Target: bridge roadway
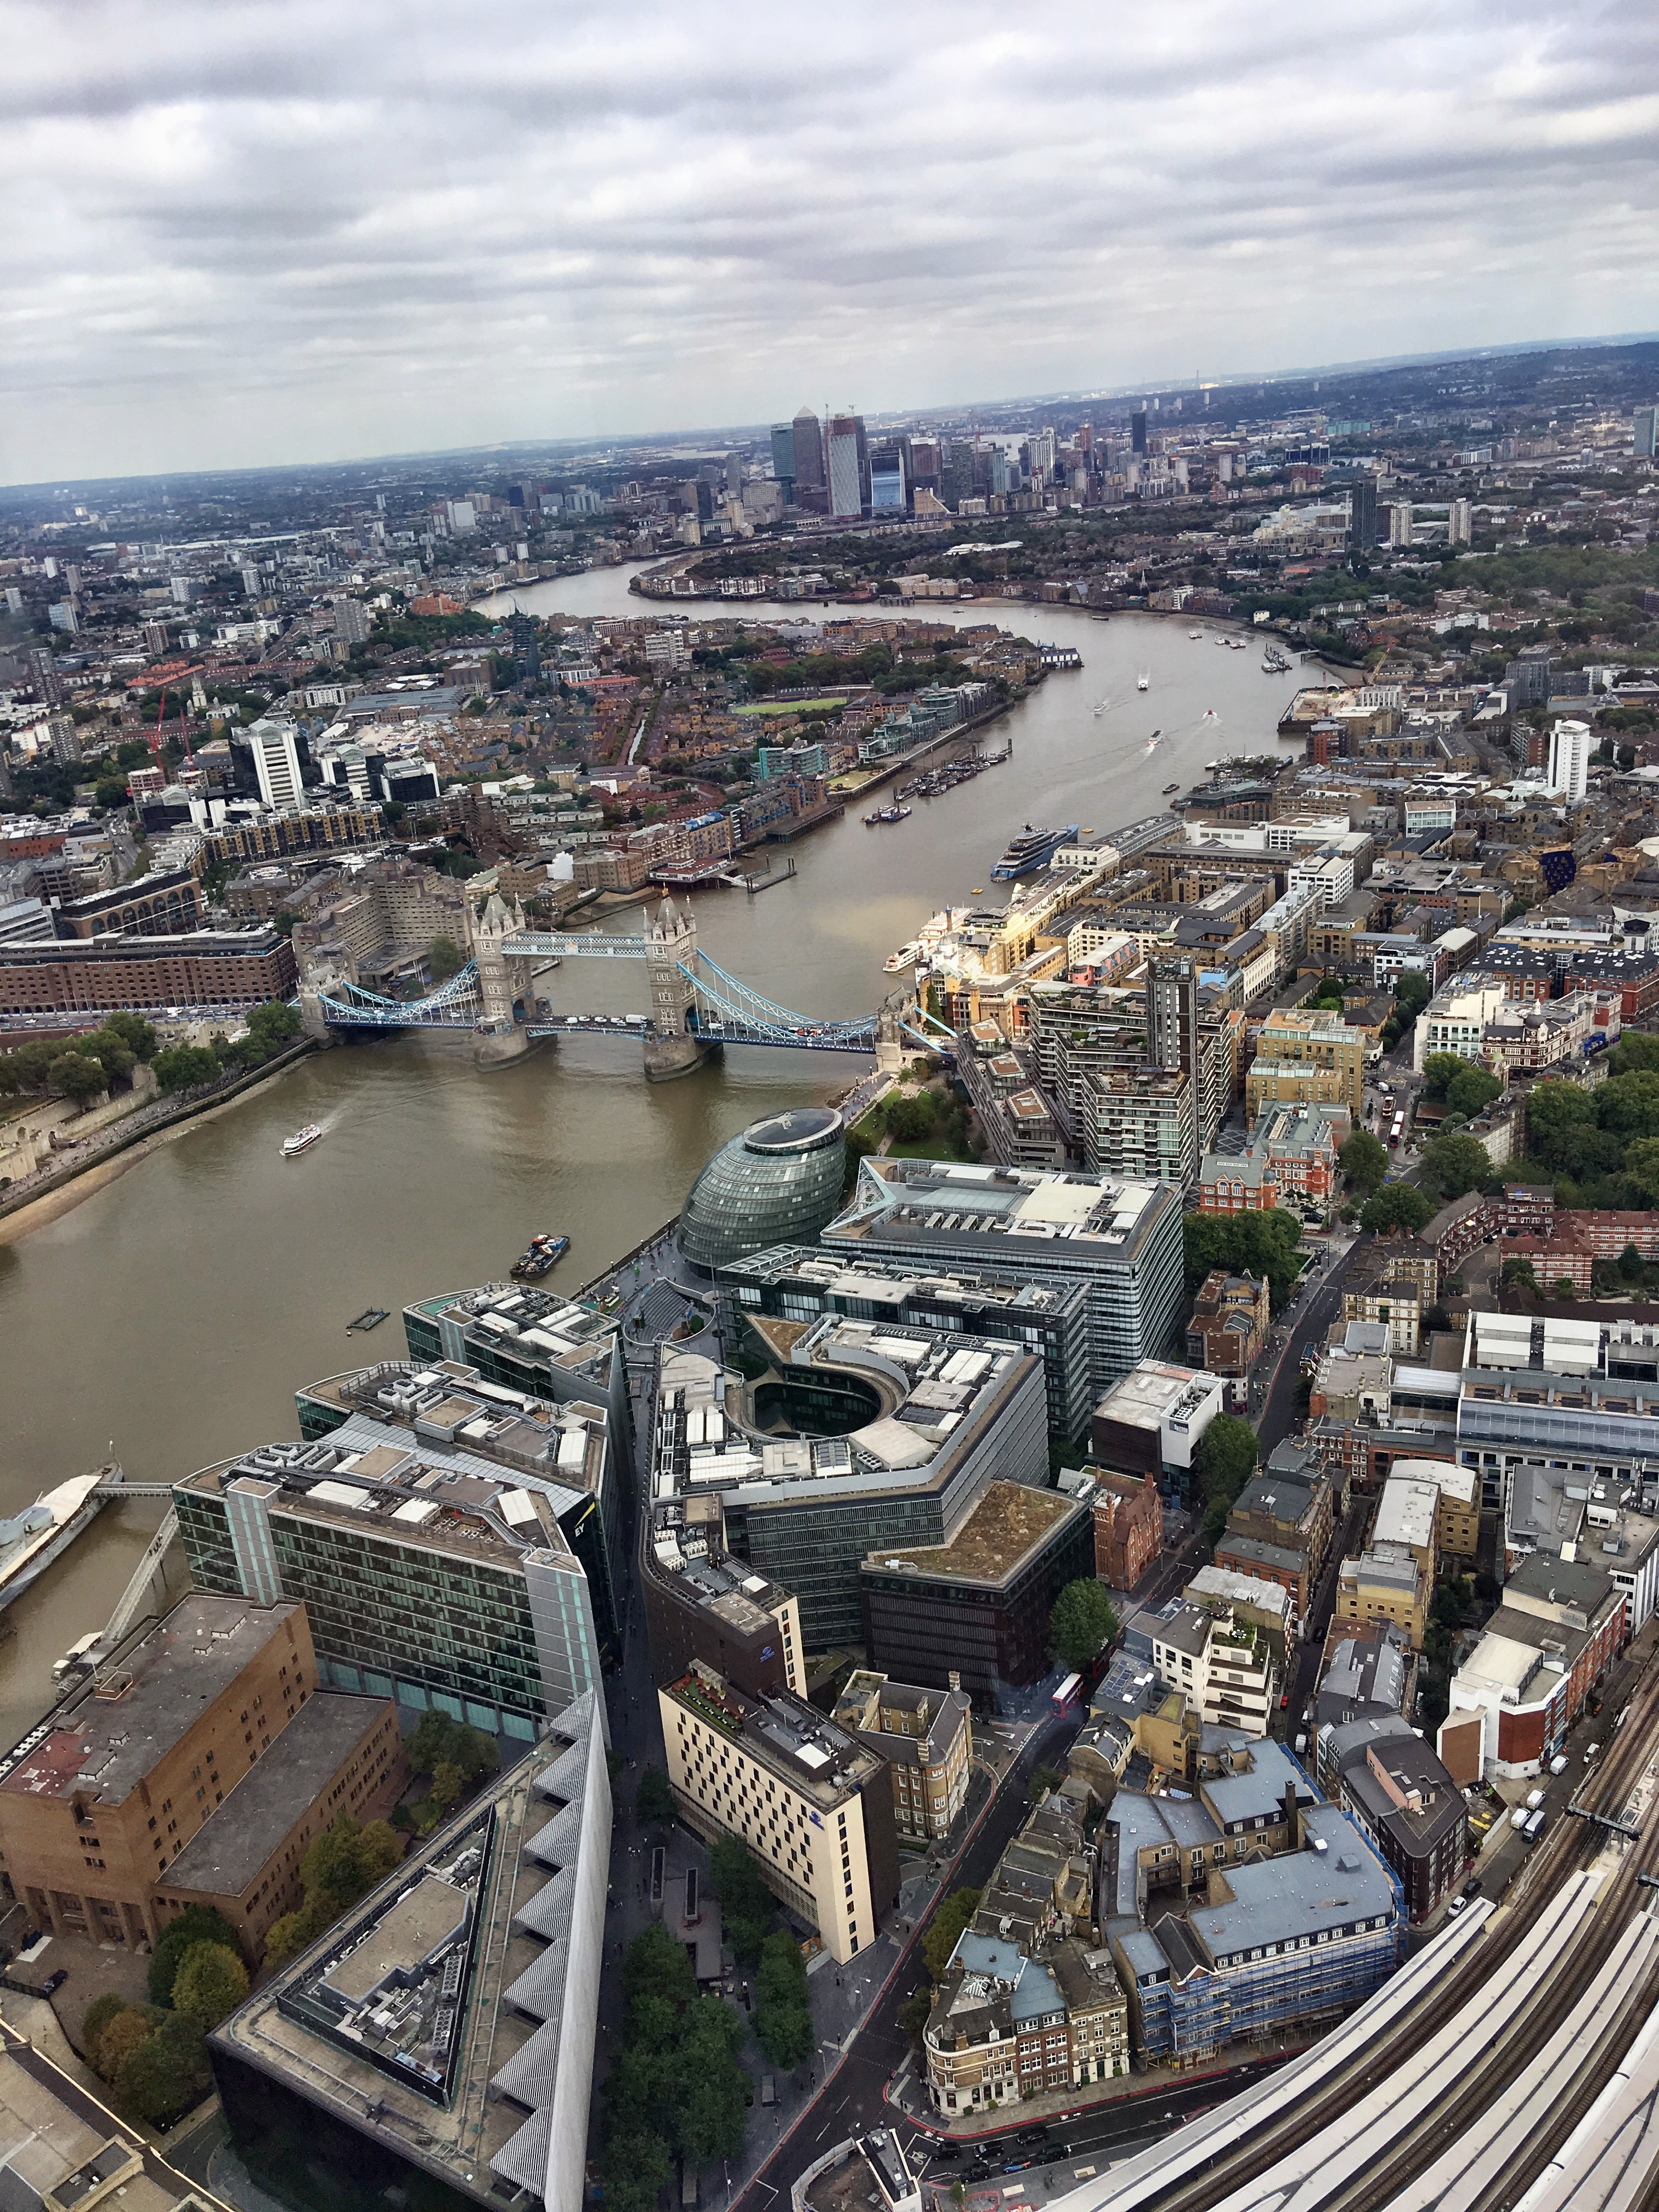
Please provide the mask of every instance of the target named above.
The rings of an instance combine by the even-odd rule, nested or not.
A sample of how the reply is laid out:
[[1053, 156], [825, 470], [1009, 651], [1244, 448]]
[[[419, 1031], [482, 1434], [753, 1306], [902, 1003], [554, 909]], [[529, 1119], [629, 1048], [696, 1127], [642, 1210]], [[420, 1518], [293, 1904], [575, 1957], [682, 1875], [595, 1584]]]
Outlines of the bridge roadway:
[[[1659, 1865], [1659, 1667], [1649, 1667], [1602, 1760], [1584, 1780], [1579, 1799], [1588, 1808], [1632, 1820], [1642, 1840], [1625, 1846], [1588, 1822], [1559, 1815], [1497, 1908], [1483, 1899], [1446, 1926], [1385, 1988], [1331, 2035], [1250, 2091], [1053, 2203], [1069, 2212], [1491, 2212], [1517, 2207], [1538, 2183], [1537, 2212], [1570, 2203], [1579, 2212], [1637, 2212], [1659, 2196], [1659, 2047], [1632, 2044], [1659, 1995], [1659, 1930], [1637, 1878]], [[1583, 2125], [1605, 2093], [1609, 2105], [1593, 2126]], [[1589, 2160], [1600, 2160], [1603, 2185], [1588, 2175]]]

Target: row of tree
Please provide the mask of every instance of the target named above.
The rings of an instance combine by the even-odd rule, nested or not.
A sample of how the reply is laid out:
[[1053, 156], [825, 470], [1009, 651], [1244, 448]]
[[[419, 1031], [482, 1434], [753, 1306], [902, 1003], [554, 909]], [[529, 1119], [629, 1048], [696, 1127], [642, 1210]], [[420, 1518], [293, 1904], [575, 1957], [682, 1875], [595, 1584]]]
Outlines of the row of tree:
[[164, 1048], [155, 1054], [153, 1064], [160, 1090], [168, 1093], [203, 1087], [230, 1072], [252, 1070], [264, 1065], [300, 1034], [302, 1026], [297, 1012], [284, 1001], [273, 1000], [254, 1008], [247, 1018], [246, 1034], [233, 1042], [216, 1033], [206, 1045], [179, 1044]]
[[156, 1057], [158, 1041], [154, 1027], [141, 1017], [126, 1012], [111, 1014], [100, 1028], [66, 1042], [31, 1041], [0, 1056], [0, 1094], [57, 1095], [80, 1105], [131, 1077], [136, 1066]]
[[626, 2026], [601, 2092], [604, 2138], [601, 2160], [607, 2212], [651, 2212], [678, 2158], [694, 2172], [738, 2154], [744, 2137], [750, 2083], [736, 2057], [745, 2033], [742, 2018], [733, 2007], [716, 1996], [700, 1995], [687, 1951], [659, 1923], [633, 1939], [623, 1956], [621, 1981], [628, 2002]]
[[135, 2118], [164, 2125], [198, 2100], [211, 2085], [204, 2037], [246, 1997], [250, 1984], [234, 1930], [216, 1909], [191, 1905], [165, 1928], [154, 1946], [148, 1970], [149, 2003], [136, 2003], [112, 1993], [95, 1999], [82, 2017], [82, 2046], [88, 2061], [110, 2086], [119, 2106]]

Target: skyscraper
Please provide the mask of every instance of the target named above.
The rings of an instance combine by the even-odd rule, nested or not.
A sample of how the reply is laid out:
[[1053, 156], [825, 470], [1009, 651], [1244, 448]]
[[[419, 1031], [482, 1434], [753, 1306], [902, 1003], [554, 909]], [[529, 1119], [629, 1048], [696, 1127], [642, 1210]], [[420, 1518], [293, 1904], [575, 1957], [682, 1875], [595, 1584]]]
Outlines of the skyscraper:
[[1395, 502], [1389, 508], [1389, 546], [1396, 548], [1409, 548], [1413, 543], [1413, 512], [1412, 503], [1408, 502]]
[[1133, 413], [1131, 418], [1132, 448], [1136, 454], [1145, 454], [1147, 450], [1147, 412], [1144, 408]]
[[262, 803], [277, 813], [299, 811], [304, 805], [303, 782], [293, 724], [270, 718], [259, 718], [246, 732]]
[[1636, 458], [1659, 458], [1659, 408], [1650, 406], [1635, 410], [1632, 420], [1633, 452]]
[[1448, 544], [1453, 545], [1468, 545], [1472, 540], [1472, 502], [1467, 499], [1454, 499], [1448, 505]]
[[1587, 776], [1592, 734], [1587, 723], [1569, 718], [1557, 722], [1551, 731], [1547, 780], [1553, 794], [1571, 803], [1583, 799], [1587, 791]]
[[1350, 491], [1349, 550], [1352, 552], [1369, 552], [1376, 547], [1377, 537], [1377, 514], [1376, 483], [1374, 475], [1364, 473], [1355, 478]]
[[789, 422], [774, 423], [769, 430], [774, 477], [782, 489], [786, 504], [794, 505], [797, 463], [795, 455], [794, 425]]
[[797, 502], [819, 513], [825, 511], [826, 481], [823, 439], [819, 419], [811, 410], [803, 408], [793, 420], [792, 431]]
[[1153, 955], [1147, 960], [1146, 992], [1149, 1057], [1158, 1068], [1191, 1074], [1194, 1066], [1199, 1030], [1199, 972], [1197, 961], [1189, 955]]
[[871, 512], [873, 516], [903, 514], [906, 507], [906, 490], [902, 456], [897, 445], [878, 448], [871, 456]]
[[837, 519], [855, 520], [863, 514], [866, 505], [864, 480], [867, 468], [862, 419], [847, 412], [830, 416], [826, 428], [825, 442], [830, 515]]

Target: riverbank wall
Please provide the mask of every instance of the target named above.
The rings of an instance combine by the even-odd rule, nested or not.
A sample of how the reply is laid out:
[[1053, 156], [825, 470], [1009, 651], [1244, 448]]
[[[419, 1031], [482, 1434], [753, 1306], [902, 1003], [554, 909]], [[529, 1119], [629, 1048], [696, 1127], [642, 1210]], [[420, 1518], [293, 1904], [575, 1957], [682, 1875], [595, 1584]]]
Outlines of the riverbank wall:
[[107, 1141], [65, 1164], [48, 1176], [0, 1195], [0, 1244], [9, 1243], [57, 1218], [175, 1135], [187, 1124], [239, 1103], [255, 1088], [276, 1077], [319, 1047], [307, 1037], [291, 1045], [258, 1068], [247, 1071], [220, 1089], [181, 1100], [170, 1108], [141, 1107], [107, 1131]]

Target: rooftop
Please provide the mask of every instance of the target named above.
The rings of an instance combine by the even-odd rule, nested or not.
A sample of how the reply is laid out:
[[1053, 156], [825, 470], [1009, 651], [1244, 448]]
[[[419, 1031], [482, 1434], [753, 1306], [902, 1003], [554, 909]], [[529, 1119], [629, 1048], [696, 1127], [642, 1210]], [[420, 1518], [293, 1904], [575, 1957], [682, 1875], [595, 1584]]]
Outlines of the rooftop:
[[266, 1863], [272, 1850], [319, 1795], [349, 1753], [387, 1710], [386, 1700], [321, 1690], [312, 1695], [167, 1868], [164, 1886], [222, 1896], [240, 1894]]
[[833, 1809], [882, 1770], [884, 1761], [855, 1737], [801, 1700], [785, 1692], [761, 1700], [751, 1698], [700, 1663], [661, 1693], [744, 1747], [757, 1761], [824, 1809]]
[[603, 1742], [591, 1694], [567, 1711], [483, 1799], [466, 1808], [215, 2031], [215, 2041], [437, 2177], [462, 2195], [487, 2204], [519, 2188], [538, 2200], [548, 2192], [554, 2092], [577, 2081], [585, 2112], [594, 2044], [594, 2013], [586, 1983], [598, 1973], [602, 1914], [583, 1909], [583, 1896], [603, 1895], [611, 1827]]
[[0, 2022], [0, 2167], [6, 2175], [6, 2203], [16, 2212], [36, 2212], [47, 2196], [64, 2207], [77, 2207], [95, 2199], [129, 2212], [172, 2212], [174, 2206], [195, 2212], [225, 2212], [219, 2200], [173, 2168], [141, 2136], [8, 2025]]
[[15, 1794], [66, 1798], [83, 1793], [104, 1803], [121, 1803], [264, 1649], [303, 1608], [292, 1602], [262, 1607], [243, 1598], [191, 1593], [94, 1681], [86, 1684], [12, 1753], [0, 1787]]
[[1007, 1239], [1009, 1259], [1028, 1259], [1041, 1252], [1058, 1263], [1090, 1270], [1108, 1261], [1132, 1261], [1151, 1230], [1180, 1200], [1169, 1185], [1061, 1171], [884, 1158], [865, 1158], [851, 1204], [823, 1233], [830, 1248], [869, 1237], [955, 1249], [964, 1237], [994, 1236]]
[[1083, 1503], [1054, 1492], [1036, 1490], [1021, 1484], [999, 1480], [988, 1487], [947, 1546], [873, 1553], [863, 1563], [863, 1571], [896, 1571], [945, 1581], [1003, 1584], [1072, 1517], [1085, 1508]]

